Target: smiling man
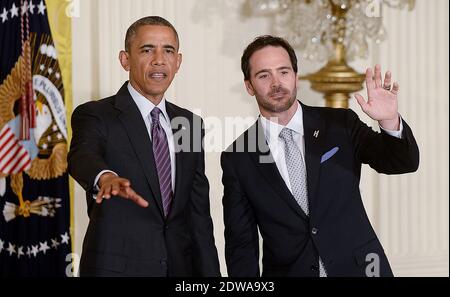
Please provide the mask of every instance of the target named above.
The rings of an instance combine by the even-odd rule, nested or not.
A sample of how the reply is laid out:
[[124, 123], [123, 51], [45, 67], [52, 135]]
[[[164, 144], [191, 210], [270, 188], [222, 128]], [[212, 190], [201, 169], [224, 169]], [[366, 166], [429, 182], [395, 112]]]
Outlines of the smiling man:
[[263, 240], [263, 276], [304, 276], [308, 277], [347, 276], [393, 276], [386, 256], [365, 212], [359, 189], [360, 176], [362, 163], [368, 164], [379, 173], [398, 174], [416, 171], [419, 163], [419, 151], [411, 129], [399, 115], [397, 104], [398, 83], [391, 84], [391, 74], [387, 71], [383, 82], [380, 66], [367, 70], [366, 75], [368, 97], [367, 101], [360, 95], [355, 95], [364, 113], [379, 123], [381, 132], [376, 132], [363, 123], [352, 110], [305, 106], [297, 99], [297, 59], [293, 48], [282, 38], [271, 36], [259, 36], [245, 49], [241, 61], [246, 89], [251, 96], [255, 96], [261, 115], [257, 122], [236, 140], [222, 156], [224, 194], [223, 198], [225, 231], [225, 254], [229, 276], [237, 277], [260, 276], [259, 259], [259, 232]]
[[120, 63], [129, 74], [129, 79], [114, 96], [96, 101], [92, 101], [77, 107], [72, 116], [73, 137], [68, 158], [70, 175], [86, 190], [88, 210], [90, 221], [84, 241], [80, 267], [80, 276], [219, 276], [219, 261], [214, 241], [209, 199], [209, 184], [204, 172], [204, 154], [201, 143], [204, 133], [201, 119], [189, 111], [167, 101], [164, 96], [182, 62], [182, 56], [179, 52], [179, 39], [175, 28], [166, 20], [156, 15], [139, 19], [128, 28], [125, 39], [125, 49], [119, 53]]

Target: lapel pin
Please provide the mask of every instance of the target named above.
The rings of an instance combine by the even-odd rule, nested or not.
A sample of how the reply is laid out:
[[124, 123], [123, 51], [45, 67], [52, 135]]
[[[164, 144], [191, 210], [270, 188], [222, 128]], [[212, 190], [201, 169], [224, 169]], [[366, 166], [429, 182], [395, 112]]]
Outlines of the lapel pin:
[[316, 138], [318, 138], [319, 132], [321, 131], [317, 130], [315, 132], [314, 130], [313, 136]]

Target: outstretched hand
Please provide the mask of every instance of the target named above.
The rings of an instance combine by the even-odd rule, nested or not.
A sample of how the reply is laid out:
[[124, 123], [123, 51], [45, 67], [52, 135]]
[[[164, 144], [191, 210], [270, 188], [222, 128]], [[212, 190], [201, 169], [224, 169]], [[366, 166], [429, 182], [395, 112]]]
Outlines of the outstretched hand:
[[375, 67], [375, 73], [373, 74], [372, 69], [368, 68], [366, 71], [366, 83], [368, 100], [366, 101], [364, 97], [359, 94], [355, 94], [355, 97], [358, 103], [361, 107], [364, 113], [374, 120], [378, 121], [383, 128], [389, 130], [398, 130], [400, 123], [398, 112], [397, 94], [400, 86], [395, 81], [392, 85], [391, 71], [387, 71], [385, 75], [384, 81], [382, 81], [381, 68], [378, 63]]
[[96, 197], [96, 202], [100, 204], [103, 199], [110, 199], [112, 195], [131, 200], [137, 204], [142, 207], [148, 207], [148, 202], [134, 191], [131, 187], [130, 181], [126, 179], [111, 173], [103, 173], [98, 182], [100, 189]]

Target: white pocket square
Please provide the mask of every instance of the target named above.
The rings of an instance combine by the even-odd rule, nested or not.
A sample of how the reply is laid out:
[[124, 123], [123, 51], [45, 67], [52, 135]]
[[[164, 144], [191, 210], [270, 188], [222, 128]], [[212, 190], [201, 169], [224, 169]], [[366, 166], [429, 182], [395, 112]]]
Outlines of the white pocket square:
[[332, 157], [332, 156], [338, 152], [339, 148], [340, 147], [335, 147], [333, 148], [322, 155], [320, 163], [322, 163], [326, 161]]

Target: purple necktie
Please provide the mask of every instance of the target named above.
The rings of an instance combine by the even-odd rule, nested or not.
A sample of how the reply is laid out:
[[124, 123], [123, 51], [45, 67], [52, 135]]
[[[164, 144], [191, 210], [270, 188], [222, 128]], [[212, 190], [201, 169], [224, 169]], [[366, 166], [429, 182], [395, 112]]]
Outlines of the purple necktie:
[[153, 146], [153, 152], [157, 170], [161, 194], [164, 213], [166, 218], [169, 213], [173, 195], [172, 190], [171, 169], [171, 165], [170, 156], [167, 139], [165, 132], [160, 124], [159, 117], [161, 110], [156, 107], [150, 113], [152, 122], [152, 126], [151, 131]]

